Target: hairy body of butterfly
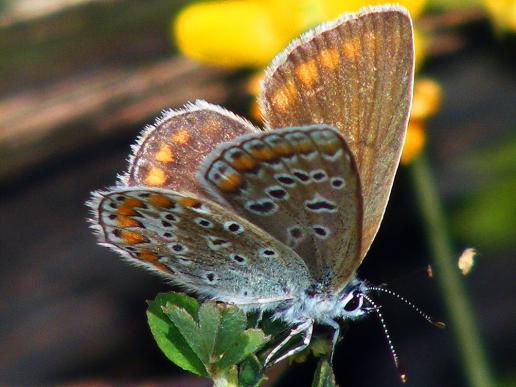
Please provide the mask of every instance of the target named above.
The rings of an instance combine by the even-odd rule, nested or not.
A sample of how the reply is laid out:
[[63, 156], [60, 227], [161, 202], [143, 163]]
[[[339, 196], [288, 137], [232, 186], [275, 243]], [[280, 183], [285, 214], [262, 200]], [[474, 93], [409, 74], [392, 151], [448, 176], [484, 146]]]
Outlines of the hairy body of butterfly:
[[[222, 108], [199, 101], [182, 110], [166, 112], [154, 125], [147, 128], [133, 148], [128, 171], [115, 187], [95, 193], [89, 204], [95, 214], [92, 222], [102, 244], [110, 247], [132, 262], [141, 265], [169, 278], [172, 283], [202, 297], [238, 305], [247, 310], [271, 311], [274, 318], [284, 320], [293, 327], [288, 337], [272, 350], [265, 362], [273, 363], [301, 350], [309, 344], [315, 322], [334, 328], [333, 345], [339, 336], [339, 319], [356, 319], [376, 307], [367, 295], [368, 286], [354, 276], [377, 231], [386, 206], [403, 145], [411, 99], [413, 72], [412, 26], [407, 12], [399, 7], [371, 7], [318, 27], [294, 42], [275, 59], [265, 78], [260, 104], [268, 127], [283, 128], [263, 131]], [[299, 333], [302, 338], [299, 346], [280, 354], [291, 338]]]

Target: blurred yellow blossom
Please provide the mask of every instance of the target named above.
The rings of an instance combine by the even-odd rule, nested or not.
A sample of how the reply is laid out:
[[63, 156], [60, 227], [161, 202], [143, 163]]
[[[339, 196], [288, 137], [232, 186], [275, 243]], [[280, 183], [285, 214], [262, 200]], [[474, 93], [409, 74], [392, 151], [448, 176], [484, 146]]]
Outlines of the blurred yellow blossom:
[[407, 134], [401, 158], [401, 163], [406, 164], [410, 163], [416, 157], [420, 154], [426, 142], [425, 129], [425, 123], [426, 119], [435, 114], [439, 109], [441, 101], [441, 88], [435, 81], [428, 79], [416, 79], [414, 86], [414, 94], [410, 118], [407, 130]]
[[235, 67], [247, 66], [256, 67], [266, 65], [273, 56], [283, 48], [284, 42], [277, 34], [268, 11], [260, 1], [222, 1], [193, 4], [183, 9], [175, 20], [174, 27], [175, 40], [181, 52], [185, 55], [193, 59], [210, 64]]
[[435, 114], [439, 110], [441, 101], [441, 88], [434, 80], [426, 78], [421, 78], [416, 80], [414, 87], [414, 94], [411, 111], [411, 119], [425, 119]]
[[424, 120], [416, 120], [410, 119], [408, 125], [406, 138], [401, 157], [401, 163], [406, 165], [413, 161], [421, 152], [426, 142], [425, 128], [425, 124]]
[[483, 0], [483, 3], [490, 17], [497, 28], [504, 31], [516, 32], [516, 0]]
[[[388, 1], [362, 0], [228, 0], [195, 3], [184, 8], [173, 22], [173, 35], [179, 50], [186, 56], [205, 63], [233, 67], [263, 67], [295, 37], [315, 25], [324, 21], [333, 19], [345, 12], [355, 11], [365, 6], [392, 3]], [[419, 16], [427, 0], [402, 0], [397, 2], [407, 7], [413, 18]], [[418, 50], [423, 47], [418, 36], [416, 43]]]
[[[331, 20], [346, 12], [353, 12], [365, 6], [393, 3], [389, 1], [367, 0], [228, 0], [201, 2], [185, 7], [178, 15], [173, 24], [173, 33], [179, 50], [186, 56], [205, 63], [233, 67], [263, 67], [294, 38], [311, 27], [326, 20]], [[437, 111], [440, 101], [440, 88], [434, 81], [420, 80], [415, 83], [413, 105], [402, 159], [402, 163], [409, 163], [423, 148], [425, 141], [425, 119]], [[416, 71], [420, 68], [427, 45], [425, 36], [416, 29], [414, 33], [414, 42], [416, 54]], [[427, 0], [399, 0], [398, 3], [406, 7], [414, 20], [421, 14]], [[248, 84], [248, 92], [253, 95], [258, 95], [262, 72], [251, 78]], [[262, 117], [256, 101], [251, 108], [251, 114], [259, 122]]]

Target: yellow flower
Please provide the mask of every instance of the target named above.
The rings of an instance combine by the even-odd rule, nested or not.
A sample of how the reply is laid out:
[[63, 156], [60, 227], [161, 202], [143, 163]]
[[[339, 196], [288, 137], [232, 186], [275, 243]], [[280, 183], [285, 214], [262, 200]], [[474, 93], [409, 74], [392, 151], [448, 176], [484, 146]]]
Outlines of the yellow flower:
[[417, 18], [422, 12], [428, 0], [403, 0], [393, 1], [371, 0], [366, 1], [362, 0], [348, 0], [344, 1], [340, 0], [329, 0], [327, 1], [330, 11], [331, 17], [336, 17], [345, 12], [351, 12], [356, 11], [363, 7], [374, 5], [391, 4], [395, 3], [406, 7], [409, 11], [413, 19]]
[[507, 31], [516, 32], [516, 0], [483, 0], [483, 3], [490, 17], [494, 23], [497, 28], [503, 31]]
[[[191, 58], [205, 63], [233, 67], [263, 67], [296, 36], [313, 26], [324, 21], [333, 19], [345, 12], [356, 11], [363, 6], [392, 3], [388, 1], [359, 0], [231, 0], [229, 1], [216, 1], [196, 3], [184, 8], [173, 22], [173, 35], [180, 52]], [[403, 0], [398, 2], [407, 7], [414, 19], [420, 14], [427, 0]], [[419, 46], [424, 46], [415, 42]]]
[[401, 163], [405, 165], [413, 161], [421, 152], [426, 142], [425, 128], [425, 124], [424, 120], [415, 120], [411, 118], [408, 125], [406, 138], [401, 157]]
[[[263, 67], [294, 38], [311, 27], [326, 20], [334, 19], [343, 13], [355, 11], [365, 6], [393, 3], [391, 1], [365, 0], [231, 0], [227, 1], [211, 1], [194, 4], [186, 7], [179, 13], [173, 24], [173, 31], [178, 48], [186, 56], [205, 63], [230, 67]], [[440, 88], [435, 82], [426, 80], [416, 82], [413, 106], [408, 128], [407, 138], [402, 157], [402, 163], [408, 163], [421, 151], [425, 142], [425, 119], [437, 111], [440, 99]], [[414, 40], [416, 55], [416, 71], [421, 65], [426, 47], [426, 39], [415, 29]], [[413, 19], [418, 18], [428, 0], [399, 0], [398, 2], [409, 10]], [[261, 72], [250, 79], [248, 90], [252, 95], [258, 95]], [[251, 106], [251, 114], [257, 121], [261, 121], [261, 114], [256, 102]]]
[[223, 1], [194, 4], [183, 9], [177, 17], [173, 26], [176, 43], [183, 54], [193, 59], [210, 64], [235, 67], [250, 66], [254, 67], [266, 65], [275, 54], [282, 49], [284, 43], [277, 33], [267, 10], [260, 1]]
[[435, 114], [439, 109], [441, 101], [441, 88], [435, 81], [427, 78], [421, 78], [416, 80], [414, 87], [414, 94], [411, 112], [411, 119], [425, 119]]
[[415, 81], [413, 101], [410, 118], [407, 130], [407, 134], [401, 158], [401, 164], [408, 164], [416, 158], [421, 153], [426, 141], [425, 129], [426, 125], [426, 119], [435, 114], [439, 110], [441, 99], [441, 91], [440, 87], [435, 81], [428, 79], [419, 79]]

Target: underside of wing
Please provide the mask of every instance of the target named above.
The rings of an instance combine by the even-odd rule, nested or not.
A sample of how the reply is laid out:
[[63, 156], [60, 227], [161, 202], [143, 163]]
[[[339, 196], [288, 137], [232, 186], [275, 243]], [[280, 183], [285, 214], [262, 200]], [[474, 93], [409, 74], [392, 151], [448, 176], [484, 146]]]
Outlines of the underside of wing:
[[219, 144], [242, 134], [260, 132], [252, 124], [230, 112], [218, 106], [202, 101], [187, 105], [184, 109], [165, 111], [155, 124], [147, 127], [133, 147], [130, 159], [128, 172], [119, 178], [122, 186], [135, 186], [139, 185], [166, 188], [178, 191], [187, 191], [203, 196], [203, 192], [197, 184], [195, 176], [198, 166], [205, 156], [209, 153]]
[[414, 53], [411, 20], [406, 10], [396, 6], [372, 7], [316, 28], [295, 41], [282, 53], [278, 55], [269, 69], [263, 84], [260, 102], [268, 127], [273, 128], [321, 123], [336, 127], [344, 137], [358, 165], [364, 205], [361, 256], [362, 260], [375, 236], [384, 213], [403, 146], [412, 94]]
[[354, 161], [341, 135], [334, 129], [325, 125], [286, 128], [252, 135], [240, 136], [216, 149], [201, 166], [199, 178], [220, 202], [224, 202], [242, 216], [258, 226], [297, 252], [306, 264], [313, 279], [323, 289], [336, 289], [351, 278], [360, 262], [360, 251], [362, 206], [359, 179]]
[[144, 187], [116, 187], [111, 190], [97, 193], [89, 204], [94, 213], [93, 225], [102, 244], [112, 248], [130, 261], [154, 271], [168, 278], [172, 282], [200, 295], [221, 301], [249, 306], [267, 304], [291, 299], [310, 284], [310, 279], [306, 266], [296, 253], [253, 224], [213, 202], [190, 194], [183, 194], [167, 190]]

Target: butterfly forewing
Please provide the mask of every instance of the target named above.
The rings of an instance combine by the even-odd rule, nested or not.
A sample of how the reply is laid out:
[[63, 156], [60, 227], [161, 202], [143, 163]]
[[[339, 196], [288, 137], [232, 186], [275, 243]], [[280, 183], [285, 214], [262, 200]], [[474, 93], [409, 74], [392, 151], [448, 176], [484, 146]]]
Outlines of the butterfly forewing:
[[361, 182], [364, 207], [361, 256], [364, 257], [377, 231], [387, 203], [403, 145], [411, 100], [413, 77], [413, 50], [411, 21], [405, 9], [393, 6], [370, 9], [319, 27], [295, 41], [275, 59], [264, 80], [260, 104], [268, 126], [272, 128], [321, 123], [335, 126], [344, 137], [357, 163]]
[[191, 104], [182, 110], [166, 112], [162, 118], [157, 121], [155, 125], [148, 127], [141, 136], [133, 150], [130, 162], [129, 171], [121, 178], [122, 184], [131, 186], [140, 185], [192, 192], [200, 195], [204, 194], [195, 181], [195, 172], [202, 159], [220, 143], [227, 141], [239, 135], [259, 131], [249, 123], [220, 107], [198, 100], [195, 104]]
[[334, 129], [324, 125], [280, 129], [270, 132], [238, 137], [214, 151], [201, 168], [200, 179], [204, 181], [207, 187], [241, 215], [296, 251], [305, 262], [314, 281], [324, 288], [335, 289], [351, 277], [359, 264], [362, 207], [359, 178], [353, 159], [342, 137]]
[[245, 305], [267, 303], [291, 299], [296, 292], [309, 285], [310, 281], [306, 266], [296, 253], [251, 223], [213, 202], [188, 194], [182, 194], [171, 191], [144, 187], [117, 188], [105, 193], [98, 193], [92, 207], [96, 209], [99, 239], [132, 261], [165, 275], [173, 282], [199, 294], [222, 301]]

